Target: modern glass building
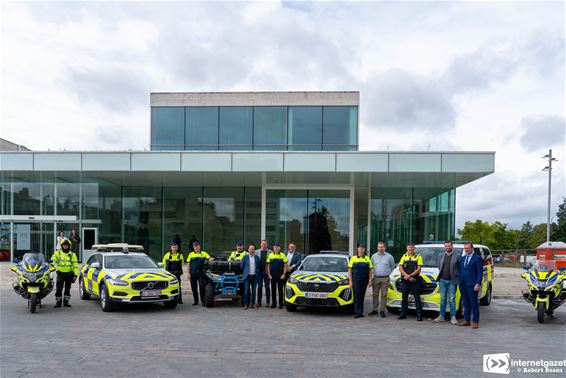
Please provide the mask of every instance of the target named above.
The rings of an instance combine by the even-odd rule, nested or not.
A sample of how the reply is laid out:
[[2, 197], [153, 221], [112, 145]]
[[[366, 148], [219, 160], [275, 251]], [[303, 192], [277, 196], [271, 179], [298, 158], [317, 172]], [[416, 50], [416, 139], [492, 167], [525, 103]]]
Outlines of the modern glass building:
[[209, 253], [232, 249], [237, 240], [257, 243], [262, 239], [283, 244], [293, 241], [306, 253], [334, 250], [353, 252], [357, 243], [365, 244], [373, 251], [378, 240], [385, 241], [390, 251], [398, 255], [409, 241], [453, 238], [455, 233], [455, 188], [494, 172], [494, 152], [380, 152], [358, 151], [359, 92], [233, 92], [229, 93], [151, 93], [151, 152], [0, 152], [0, 259], [8, 260], [31, 250], [45, 251], [49, 256], [55, 248], [56, 231], [75, 228], [83, 238], [81, 253], [84, 258], [93, 243], [124, 242], [143, 245], [152, 257], [160, 258], [176, 234], [183, 240], [183, 251], [187, 251], [189, 239], [197, 239]]

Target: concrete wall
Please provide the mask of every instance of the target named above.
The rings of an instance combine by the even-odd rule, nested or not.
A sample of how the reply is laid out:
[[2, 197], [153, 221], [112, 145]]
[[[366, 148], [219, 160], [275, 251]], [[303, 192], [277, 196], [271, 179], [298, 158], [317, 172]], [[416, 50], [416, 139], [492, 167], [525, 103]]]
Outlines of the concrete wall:
[[359, 91], [341, 91], [339, 92], [187, 92], [165, 93], [150, 93], [150, 102], [151, 106], [299, 106], [303, 105], [320, 106], [359, 106]]

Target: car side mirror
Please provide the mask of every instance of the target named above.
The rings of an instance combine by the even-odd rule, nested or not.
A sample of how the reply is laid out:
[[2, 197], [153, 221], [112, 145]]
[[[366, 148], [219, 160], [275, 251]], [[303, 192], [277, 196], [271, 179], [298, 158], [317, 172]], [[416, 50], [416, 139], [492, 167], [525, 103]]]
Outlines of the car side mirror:
[[16, 272], [18, 270], [16, 266], [13, 266], [9, 269], [12, 271]]
[[523, 270], [528, 271], [529, 270], [529, 266], [527, 265], [528, 266], [523, 266]]
[[525, 278], [529, 275], [526, 273], [522, 273], [521, 276], [523, 278]]
[[91, 264], [90, 267], [95, 269], [99, 270], [101, 267], [99, 262], [95, 262]]
[[13, 261], [13, 263], [17, 264], [21, 262], [21, 260], [16, 258], [14, 258]]
[[159, 268], [163, 268], [163, 263], [162, 262], [158, 262], [157, 264]]

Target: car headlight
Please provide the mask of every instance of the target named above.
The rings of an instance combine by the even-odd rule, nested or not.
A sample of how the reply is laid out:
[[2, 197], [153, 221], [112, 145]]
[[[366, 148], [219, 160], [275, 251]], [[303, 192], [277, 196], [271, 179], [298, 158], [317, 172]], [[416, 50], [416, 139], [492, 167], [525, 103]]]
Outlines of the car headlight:
[[289, 283], [293, 284], [297, 284], [298, 282], [298, 281], [295, 277], [291, 276], [289, 279]]
[[108, 281], [111, 285], [120, 286], [128, 286], [128, 282], [121, 280], [110, 278], [112, 279], [108, 279]]
[[339, 282], [339, 284], [340, 286], [345, 285], [349, 285], [349, 280], [348, 278], [344, 278], [345, 279], [341, 279]]
[[177, 284], [178, 282], [177, 278], [175, 277], [174, 277], [168, 282], [171, 284]]

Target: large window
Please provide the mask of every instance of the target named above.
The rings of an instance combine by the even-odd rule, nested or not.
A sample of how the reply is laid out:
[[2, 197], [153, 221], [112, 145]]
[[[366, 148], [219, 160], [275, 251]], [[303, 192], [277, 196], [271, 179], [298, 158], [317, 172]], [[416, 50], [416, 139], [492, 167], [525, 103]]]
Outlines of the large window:
[[373, 188], [371, 210], [372, 252], [378, 241], [384, 241], [388, 249], [394, 255], [396, 262], [405, 251], [406, 244], [410, 241], [417, 243], [421, 243], [426, 240], [446, 240], [454, 237], [454, 190], [438, 189], [417, 189]]
[[203, 191], [203, 187], [164, 187], [163, 215], [164, 239], [162, 250], [168, 250], [170, 242], [177, 238], [181, 239], [181, 251], [186, 257], [190, 250], [193, 250], [190, 241], [195, 240], [202, 241], [203, 211], [203, 200], [202, 202]]
[[214, 150], [218, 149], [218, 107], [187, 107], [186, 110], [185, 133], [185, 149], [190, 150]]
[[343, 106], [335, 106], [331, 107], [324, 107], [323, 112], [323, 149], [337, 151], [350, 150], [355, 149], [357, 142], [357, 107]]
[[220, 115], [219, 140], [220, 144], [219, 149], [224, 150], [252, 150], [253, 118], [253, 107], [220, 107]]
[[301, 107], [289, 107], [288, 113], [289, 115], [289, 135], [288, 139], [290, 144], [289, 149], [292, 150], [322, 150], [322, 107], [313, 107], [303, 106]]
[[268, 151], [291, 150], [319, 151], [323, 150], [357, 150], [358, 106], [225, 106], [196, 106], [194, 107], [153, 107], [151, 126], [151, 150], [261, 150]]
[[254, 150], [287, 150], [287, 107], [254, 107]]
[[125, 242], [131, 244], [135, 244], [142, 245], [150, 256], [159, 260], [162, 255], [162, 241], [161, 226], [162, 214], [161, 187], [124, 187], [123, 210], [123, 222]]
[[152, 149], [163, 150], [184, 150], [185, 109], [182, 107], [153, 107], [151, 116], [152, 118], [151, 124], [152, 140]]
[[294, 241], [300, 251], [307, 253], [318, 253], [324, 250], [349, 251], [349, 228], [350, 224], [349, 207], [349, 191], [345, 190], [268, 190], [266, 206], [267, 223], [266, 234], [270, 244], [277, 242], [286, 246], [289, 242]]

